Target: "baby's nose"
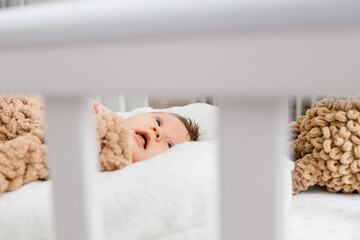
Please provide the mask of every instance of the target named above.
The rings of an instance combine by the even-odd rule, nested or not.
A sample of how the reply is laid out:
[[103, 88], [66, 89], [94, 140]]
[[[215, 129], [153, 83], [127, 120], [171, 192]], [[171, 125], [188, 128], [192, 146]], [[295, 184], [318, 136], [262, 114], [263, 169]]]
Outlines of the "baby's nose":
[[154, 126], [153, 128], [152, 126], [152, 130], [153, 130], [155, 135], [155, 139], [158, 143], [159, 140], [160, 142], [163, 137], [163, 135], [161, 129], [158, 127]]

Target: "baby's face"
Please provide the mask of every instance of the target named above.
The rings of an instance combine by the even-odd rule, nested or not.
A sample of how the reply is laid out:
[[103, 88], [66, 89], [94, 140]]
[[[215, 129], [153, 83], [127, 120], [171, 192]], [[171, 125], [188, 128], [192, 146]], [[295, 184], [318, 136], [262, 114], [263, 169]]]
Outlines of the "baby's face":
[[167, 113], [141, 113], [128, 118], [125, 121], [126, 126], [131, 130], [130, 140], [130, 145], [132, 153], [133, 162], [137, 162], [142, 161], [157, 155], [176, 145], [191, 140], [187, 131], [184, 125], [179, 119], [172, 115]]

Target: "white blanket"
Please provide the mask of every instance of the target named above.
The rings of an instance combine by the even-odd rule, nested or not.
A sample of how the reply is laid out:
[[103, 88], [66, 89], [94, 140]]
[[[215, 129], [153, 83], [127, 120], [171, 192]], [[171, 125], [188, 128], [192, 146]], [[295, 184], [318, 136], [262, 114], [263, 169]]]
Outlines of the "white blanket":
[[[166, 152], [149, 160], [131, 165], [119, 171], [110, 172], [97, 174], [106, 240], [143, 240], [147, 239], [156, 240], [203, 240], [201, 239], [212, 240], [220, 239], [219, 228], [219, 188], [217, 139], [217, 108], [206, 104], [193, 104], [183, 107], [176, 107], [165, 110], [173, 112], [192, 118], [199, 123], [201, 135], [199, 142], [189, 142], [178, 145]], [[54, 224], [53, 205], [51, 191], [51, 181], [42, 182], [38, 181], [28, 184], [18, 190], [0, 195], [0, 239], [9, 240], [54, 239]], [[290, 206], [291, 200], [291, 180], [290, 173], [293, 163], [284, 158], [287, 168], [287, 179], [284, 186], [286, 190], [284, 197], [286, 198], [283, 211], [285, 215]], [[118, 113], [127, 117], [136, 113], [151, 111], [159, 111], [149, 108], [141, 108], [129, 113]]]
[[[194, 239], [219, 239], [218, 179], [217, 142], [211, 139], [216, 138], [215, 130], [217, 107], [201, 104], [196, 104], [185, 107], [172, 109], [170, 111], [190, 116], [198, 122], [201, 128], [202, 137], [200, 142], [190, 142], [178, 145], [166, 152], [149, 160], [131, 165], [119, 171], [97, 174], [99, 185], [104, 224], [105, 236], [107, 240], [118, 239], [156, 239], [161, 240]], [[18, 190], [0, 195], [0, 239], [9, 240], [54, 239], [54, 221], [51, 188], [51, 181], [42, 182], [38, 181], [28, 184]], [[148, 111], [153, 109], [146, 108], [140, 111]]]

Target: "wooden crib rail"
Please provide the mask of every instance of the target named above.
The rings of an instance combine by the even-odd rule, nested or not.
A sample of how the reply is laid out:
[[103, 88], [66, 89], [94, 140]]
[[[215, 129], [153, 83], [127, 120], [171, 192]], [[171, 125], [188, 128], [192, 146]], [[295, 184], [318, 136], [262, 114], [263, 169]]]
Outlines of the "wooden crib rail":
[[162, 0], [138, 1], [107, 1], [103, 2], [93, 1], [84, 2], [79, 1], [68, 3], [60, 2], [29, 6], [25, 8], [13, 8], [0, 13], [0, 45], [17, 47], [51, 45], [79, 42], [94, 42], [110, 40], [124, 41], [133, 40], [147, 41], [147, 38], [164, 39], [168, 37], [203, 35], [233, 34], [236, 32], [253, 34], [262, 32], [285, 31], [304, 29], [312, 29], [317, 30], [326, 28], [333, 29], [342, 29], [347, 26], [359, 25], [360, 21], [358, 11], [360, 4], [357, 0], [329, 1], [322, 0], [312, 1], [302, 1], [298, 0], [290, 2], [281, 0], [274, 0], [270, 2], [265, 0], [249, 1], [240, 1], [228, 0], [224, 2], [199, 0], [191, 2], [176, 0], [170, 2]]
[[[0, 57], [1, 91], [6, 92], [33, 92], [45, 94], [49, 112], [48, 123], [50, 158], [53, 173], [56, 219], [57, 239], [103, 239], [100, 215], [93, 188], [89, 187], [94, 179], [94, 167], [88, 161], [95, 163], [95, 155], [87, 152], [91, 145], [88, 134], [91, 130], [90, 118], [86, 117], [86, 98], [98, 92], [147, 92], [151, 94], [181, 95], [186, 94], [213, 94], [218, 97], [221, 107], [220, 126], [222, 210], [222, 239], [281, 239], [281, 219], [278, 213], [282, 202], [280, 197], [282, 184], [280, 159], [283, 155], [282, 132], [285, 95], [299, 93], [351, 93], [360, 89], [360, 73], [357, 66], [360, 61], [360, 4], [357, 0], [317, 1], [237, 1], [180, 1], [112, 1], [57, 3], [0, 11]], [[70, 174], [65, 167], [70, 162], [76, 163]], [[70, 184], [65, 180], [69, 175], [76, 184]], [[67, 137], [73, 140], [65, 143]]]
[[[12, 76], [2, 89], [6, 91], [15, 91], [20, 88], [25, 91], [38, 91], [51, 93], [90, 93], [122, 89], [129, 91], [155, 91], [170, 88], [184, 91], [196, 94], [199, 89], [204, 92], [225, 94], [270, 93], [323, 92], [324, 85], [331, 91], [349, 90], [345, 81], [349, 81], [352, 86], [360, 84], [357, 80], [359, 56], [358, 44], [360, 37], [359, 28], [360, 24], [359, 1], [318, 1], [310, 3], [298, 0], [290, 2], [275, 1], [270, 3], [251, 1], [227, 1], [223, 3], [219, 1], [197, 1], [193, 3], [181, 1], [172, 2], [160, 1], [148, 2], [134, 1], [118, 2], [110, 1], [98, 2], [56, 3], [34, 6], [24, 9], [12, 9], [0, 12], [0, 26], [1, 72], [3, 76]], [[191, 83], [191, 88], [186, 87], [185, 83]]]

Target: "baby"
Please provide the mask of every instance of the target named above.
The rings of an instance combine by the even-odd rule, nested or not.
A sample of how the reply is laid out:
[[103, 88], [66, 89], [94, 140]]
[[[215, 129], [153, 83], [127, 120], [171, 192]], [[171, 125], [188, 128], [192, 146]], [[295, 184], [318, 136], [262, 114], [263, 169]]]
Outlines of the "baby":
[[[142, 161], [157, 155], [178, 144], [188, 141], [196, 141], [199, 135], [198, 126], [191, 121], [175, 114], [157, 112], [140, 114], [124, 119], [113, 113], [97, 114], [97, 130], [98, 136], [101, 141], [99, 156], [100, 167], [101, 171], [110, 171], [117, 170], [133, 162]], [[48, 179], [49, 173], [47, 162], [47, 148], [45, 138], [45, 130], [43, 124], [43, 102], [41, 97], [35, 96], [0, 96], [0, 194], [6, 191], [14, 191], [29, 182]], [[93, 101], [93, 109], [95, 113], [105, 112], [110, 110], [99, 103]]]
[[[177, 114], [161, 112], [152, 112], [150, 113], [141, 113], [125, 119], [125, 124], [131, 130], [130, 143], [129, 142], [132, 152], [132, 156], [133, 162], [137, 162], [145, 160], [157, 155], [178, 144], [188, 141], [197, 141], [199, 136], [199, 128], [197, 124], [192, 121]], [[93, 100], [93, 109], [96, 114], [105, 111], [111, 111], [101, 104]]]

